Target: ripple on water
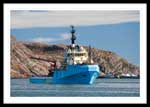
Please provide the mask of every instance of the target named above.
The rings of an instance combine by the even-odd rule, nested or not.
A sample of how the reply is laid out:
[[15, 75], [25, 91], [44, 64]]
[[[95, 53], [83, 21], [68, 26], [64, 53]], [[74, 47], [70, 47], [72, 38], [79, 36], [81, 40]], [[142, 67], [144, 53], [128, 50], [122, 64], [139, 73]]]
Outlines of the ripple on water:
[[48, 84], [34, 84], [30, 83], [28, 79], [11, 79], [11, 96], [40, 96], [38, 97], [45, 96], [51, 96], [49, 97], [56, 96], [60, 97], [69, 96], [74, 96], [72, 97], [79, 96], [86, 96], [90, 97], [94, 96], [99, 97], [104, 96], [102, 97], [113, 96], [129, 96], [133, 97], [135, 96], [139, 96], [139, 89], [140, 85], [139, 83], [139, 79], [97, 79], [94, 84], [90, 85], [85, 85], [75, 84], [70, 85]]

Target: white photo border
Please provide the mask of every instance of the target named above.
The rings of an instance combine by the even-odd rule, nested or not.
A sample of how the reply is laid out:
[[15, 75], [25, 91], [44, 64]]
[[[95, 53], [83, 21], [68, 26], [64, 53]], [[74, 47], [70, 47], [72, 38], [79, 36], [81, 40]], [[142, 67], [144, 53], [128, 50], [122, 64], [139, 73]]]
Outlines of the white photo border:
[[[146, 51], [147, 29], [147, 13], [147, 5], [143, 3], [144, 4], [10, 4], [6, 3], [8, 4], [4, 4], [4, 103], [58, 103], [56, 104], [63, 103], [67, 104], [76, 103], [102, 103], [108, 103], [106, 104], [112, 103], [110, 104], [117, 103], [147, 103], [147, 67], [146, 60], [147, 56]], [[140, 96], [138, 97], [11, 97], [10, 94], [10, 11], [13, 10], [139, 10], [140, 12], [140, 72]]]

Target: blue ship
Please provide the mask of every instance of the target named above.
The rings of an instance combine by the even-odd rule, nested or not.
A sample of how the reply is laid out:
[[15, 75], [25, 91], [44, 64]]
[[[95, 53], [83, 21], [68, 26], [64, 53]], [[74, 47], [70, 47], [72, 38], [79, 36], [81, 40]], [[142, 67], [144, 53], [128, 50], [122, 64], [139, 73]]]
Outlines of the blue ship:
[[[35, 83], [45, 83], [62, 84], [92, 84], [95, 80], [96, 78], [100, 76], [100, 72], [99, 65], [94, 63], [92, 59], [91, 47], [89, 47], [89, 51], [87, 52], [85, 48], [81, 46], [75, 44], [76, 37], [75, 32], [74, 26], [71, 26], [72, 30], [71, 31], [72, 36], [71, 37], [71, 45], [69, 45], [65, 52], [64, 58], [64, 62], [63, 66], [57, 67], [58, 68], [54, 70], [53, 79], [52, 77], [52, 82], [50, 82], [50, 77], [34, 77], [30, 78], [30, 82]], [[55, 64], [58, 65], [60, 64]]]
[[99, 69], [98, 65], [68, 65], [66, 69], [64, 70], [60, 70], [60, 71], [58, 70], [54, 71], [53, 82], [53, 83], [58, 84], [92, 84], [94, 81], [99, 75]]

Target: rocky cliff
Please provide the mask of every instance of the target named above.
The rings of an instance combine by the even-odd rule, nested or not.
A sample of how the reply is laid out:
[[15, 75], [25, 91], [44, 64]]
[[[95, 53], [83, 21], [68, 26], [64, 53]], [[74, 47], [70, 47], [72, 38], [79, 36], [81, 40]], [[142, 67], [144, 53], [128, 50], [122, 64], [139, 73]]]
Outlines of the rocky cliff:
[[[25, 78], [31, 76], [41, 76], [48, 75], [49, 71], [49, 64], [52, 63], [57, 60], [63, 63], [64, 57], [64, 50], [68, 47], [64, 44], [52, 45], [41, 43], [34, 43], [20, 42], [16, 41], [15, 37], [13, 36], [11, 36], [11, 78]], [[132, 64], [128, 63], [129, 62], [116, 54], [116, 53], [108, 51], [101, 50], [93, 48], [92, 47], [93, 58], [94, 62], [99, 64], [100, 68], [101, 68], [102, 74], [100, 75], [110, 74], [108, 75], [119, 76], [125, 74], [130, 74], [139, 75], [139, 67]], [[88, 51], [88, 47], [86, 46], [85, 47]], [[38, 60], [41, 59], [43, 60]]]

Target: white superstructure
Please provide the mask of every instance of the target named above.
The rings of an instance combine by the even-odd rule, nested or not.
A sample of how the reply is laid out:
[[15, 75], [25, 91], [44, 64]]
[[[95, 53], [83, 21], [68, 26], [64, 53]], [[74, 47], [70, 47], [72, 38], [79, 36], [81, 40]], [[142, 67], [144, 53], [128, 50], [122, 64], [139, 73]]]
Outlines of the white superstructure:
[[82, 64], [87, 63], [88, 59], [88, 53], [85, 48], [81, 47], [83, 46], [74, 45], [75, 44], [71, 45], [66, 51], [65, 56], [66, 63], [70, 65], [75, 64]]
[[76, 37], [74, 33], [75, 33], [74, 27], [72, 25], [72, 32], [71, 30], [72, 36], [71, 41], [72, 39], [72, 44], [69, 46], [68, 47], [65, 53], [65, 61], [67, 65], [78, 64], [93, 63], [92, 59], [88, 57], [90, 56], [89, 55], [85, 48], [81, 46], [75, 44]]

